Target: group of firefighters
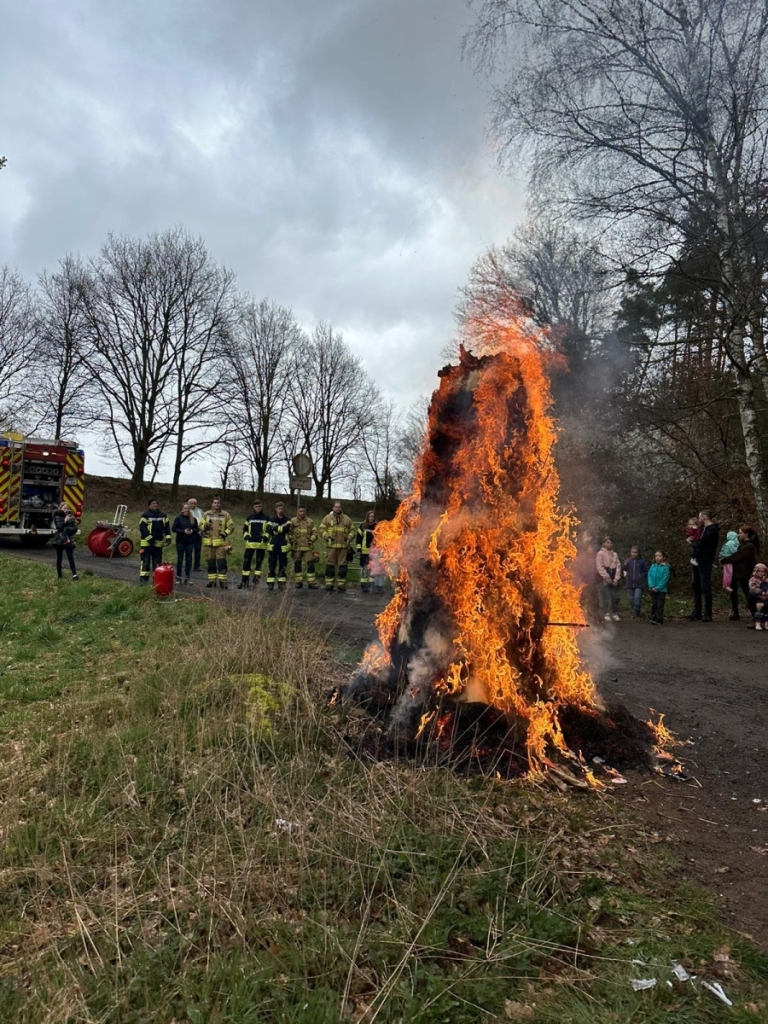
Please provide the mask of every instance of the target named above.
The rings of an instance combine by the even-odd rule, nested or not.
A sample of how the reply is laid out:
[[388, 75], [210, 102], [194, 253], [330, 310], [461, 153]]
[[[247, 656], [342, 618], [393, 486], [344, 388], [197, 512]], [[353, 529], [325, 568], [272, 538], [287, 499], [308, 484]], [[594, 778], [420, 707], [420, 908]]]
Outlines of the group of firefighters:
[[[362, 592], [382, 593], [384, 580], [374, 549], [375, 512], [370, 510], [357, 528], [337, 500], [318, 528], [301, 505], [293, 518], [287, 517], [284, 502], [277, 502], [272, 517], [266, 514], [262, 500], [256, 499], [243, 524], [244, 551], [239, 589], [246, 589], [259, 584], [266, 567], [267, 589], [284, 589], [288, 581], [288, 564], [291, 559], [295, 588], [316, 588], [316, 565], [319, 560], [318, 539], [325, 545], [325, 590], [342, 592], [346, 589], [348, 565], [359, 555], [361, 587]], [[161, 511], [157, 500], [151, 500], [139, 523], [140, 545], [140, 583], [148, 583], [153, 569], [162, 562], [163, 549], [170, 545], [175, 535], [177, 552], [177, 583], [188, 583], [191, 571], [201, 569], [201, 555], [207, 564], [207, 588], [228, 589], [228, 557], [232, 552], [231, 538], [236, 526], [218, 498], [214, 498], [208, 511], [201, 513], [194, 498], [185, 503], [173, 522]]]

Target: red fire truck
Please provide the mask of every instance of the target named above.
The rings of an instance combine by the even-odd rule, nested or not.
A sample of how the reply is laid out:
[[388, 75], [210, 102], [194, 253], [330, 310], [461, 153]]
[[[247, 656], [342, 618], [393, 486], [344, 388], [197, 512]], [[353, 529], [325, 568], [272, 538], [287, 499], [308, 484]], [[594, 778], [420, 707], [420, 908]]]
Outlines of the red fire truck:
[[0, 434], [0, 537], [17, 536], [23, 543], [44, 545], [54, 532], [52, 518], [53, 512], [64, 500], [70, 505], [79, 523], [82, 514], [84, 490], [84, 451], [78, 448], [75, 441], [42, 439], [13, 433]]

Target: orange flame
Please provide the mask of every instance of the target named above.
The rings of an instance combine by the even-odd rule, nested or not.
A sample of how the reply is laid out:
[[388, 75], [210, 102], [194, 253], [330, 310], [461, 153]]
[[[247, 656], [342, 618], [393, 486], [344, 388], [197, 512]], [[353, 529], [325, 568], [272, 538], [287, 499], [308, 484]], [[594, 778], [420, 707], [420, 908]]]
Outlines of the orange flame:
[[[447, 612], [452, 632], [445, 670], [433, 681], [434, 693], [487, 702], [526, 726], [528, 757], [532, 769], [539, 765], [548, 747], [566, 750], [557, 715], [563, 704], [595, 705], [597, 696], [591, 678], [581, 665], [574, 628], [547, 628], [547, 622], [582, 622], [579, 594], [568, 565], [576, 553], [570, 537], [575, 521], [559, 508], [559, 480], [553, 456], [557, 428], [549, 413], [551, 402], [544, 337], [519, 318], [502, 324], [475, 323], [467, 330], [473, 350], [485, 359], [462, 352], [461, 367], [445, 369], [430, 406], [427, 442], [418, 463], [413, 494], [402, 503], [393, 521], [379, 524], [375, 538], [391, 576], [398, 580], [395, 596], [376, 621], [381, 642], [368, 650], [362, 667], [370, 672], [387, 667], [393, 645], [402, 636], [409, 599], [429, 588]], [[471, 416], [451, 418], [465, 393], [470, 394]], [[421, 731], [429, 719], [421, 717]]]

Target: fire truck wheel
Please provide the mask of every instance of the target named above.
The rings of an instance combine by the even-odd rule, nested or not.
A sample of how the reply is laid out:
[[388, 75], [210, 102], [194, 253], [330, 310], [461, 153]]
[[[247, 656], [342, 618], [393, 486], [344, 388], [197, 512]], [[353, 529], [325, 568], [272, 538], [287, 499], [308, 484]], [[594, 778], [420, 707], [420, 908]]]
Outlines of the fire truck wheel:
[[116, 554], [122, 557], [128, 557], [133, 553], [134, 547], [133, 541], [128, 538], [123, 538], [116, 546]]

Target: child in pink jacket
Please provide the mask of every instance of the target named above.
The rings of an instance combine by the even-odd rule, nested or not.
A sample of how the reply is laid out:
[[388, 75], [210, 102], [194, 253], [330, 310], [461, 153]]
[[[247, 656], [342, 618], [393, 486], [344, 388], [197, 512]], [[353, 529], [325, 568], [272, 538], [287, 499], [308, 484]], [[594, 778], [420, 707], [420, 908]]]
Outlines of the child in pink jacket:
[[754, 574], [749, 581], [749, 596], [755, 610], [754, 616], [755, 630], [761, 631], [768, 628], [766, 624], [768, 620], [768, 565], [759, 562], [755, 567]]
[[606, 621], [619, 621], [618, 606], [619, 587], [622, 577], [622, 571], [619, 557], [614, 549], [612, 540], [606, 537], [596, 556], [596, 567], [601, 584], [601, 603], [606, 612], [604, 617]]

